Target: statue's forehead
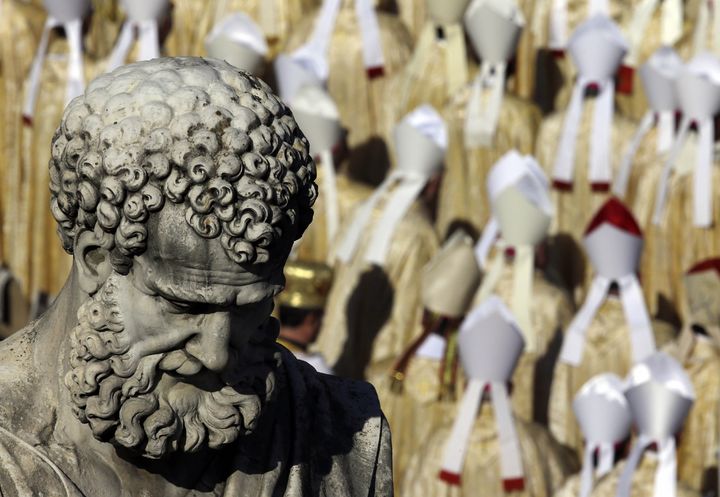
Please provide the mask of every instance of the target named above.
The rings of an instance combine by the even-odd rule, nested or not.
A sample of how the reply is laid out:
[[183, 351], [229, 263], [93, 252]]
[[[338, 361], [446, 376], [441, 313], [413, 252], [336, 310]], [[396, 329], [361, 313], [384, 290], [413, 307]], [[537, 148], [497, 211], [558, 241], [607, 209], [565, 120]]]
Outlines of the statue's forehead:
[[207, 239], [200, 236], [189, 226], [184, 217], [185, 206], [167, 202], [162, 210], [151, 217], [147, 225], [148, 231], [147, 249], [138, 261], [150, 285], [156, 290], [182, 300], [195, 300], [230, 304], [233, 299], [239, 304], [262, 300], [277, 292], [282, 284], [277, 275], [251, 272], [230, 259], [225, 252], [218, 238]]

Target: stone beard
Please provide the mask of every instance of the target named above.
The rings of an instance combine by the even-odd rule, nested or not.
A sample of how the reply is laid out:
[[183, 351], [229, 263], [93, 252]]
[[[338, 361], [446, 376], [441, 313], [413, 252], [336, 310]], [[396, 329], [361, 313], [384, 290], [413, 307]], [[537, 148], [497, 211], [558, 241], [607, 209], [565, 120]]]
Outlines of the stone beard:
[[252, 336], [242, 353], [232, 348], [228, 365], [220, 374], [202, 368], [200, 362], [184, 351], [184, 344], [162, 353], [142, 354], [127, 335], [122, 312], [117, 300], [117, 292], [122, 276], [113, 274], [94, 296], [90, 297], [78, 310], [78, 322], [71, 334], [70, 370], [65, 377], [65, 383], [71, 394], [74, 405], [73, 411], [80, 421], [89, 425], [97, 440], [108, 441], [154, 459], [175, 451], [196, 452], [205, 447], [215, 449], [234, 442], [239, 436], [249, 434], [255, 427], [265, 403], [272, 399], [275, 385], [275, 371], [280, 365], [280, 354], [272, 349], [273, 335], [263, 326]]

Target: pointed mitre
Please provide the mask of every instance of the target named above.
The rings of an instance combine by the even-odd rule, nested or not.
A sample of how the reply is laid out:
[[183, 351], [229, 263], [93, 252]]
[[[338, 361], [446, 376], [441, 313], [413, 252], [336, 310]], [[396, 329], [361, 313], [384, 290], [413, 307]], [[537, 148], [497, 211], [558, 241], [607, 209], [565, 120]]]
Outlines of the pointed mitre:
[[464, 369], [469, 378], [502, 383], [509, 381], [513, 373], [524, 348], [524, 338], [512, 314], [499, 297], [491, 296], [467, 316], [459, 331], [458, 340], [461, 361]]
[[636, 272], [642, 249], [643, 243], [642, 233], [638, 224], [631, 212], [622, 202], [612, 197], [601, 207], [591, 221], [585, 233], [583, 242], [587, 253], [597, 273], [602, 276], [612, 280], [616, 280], [624, 276], [630, 275]]
[[43, 3], [48, 13], [57, 20], [62, 23], [78, 19], [82, 19], [90, 10], [91, 4], [90, 0], [43, 0]]
[[672, 437], [679, 432], [686, 417], [695, 399], [695, 392], [691, 381], [679, 362], [664, 352], [656, 352], [632, 368], [627, 379], [625, 393], [632, 415], [634, 423], [638, 430], [639, 434], [653, 440], [664, 440]]
[[206, 50], [209, 56], [226, 61], [232, 65], [252, 74], [258, 73], [268, 52], [268, 48], [263, 31], [249, 16], [243, 13], [236, 13], [223, 19], [215, 25], [205, 41]]
[[545, 174], [537, 162], [532, 156], [520, 154], [513, 149], [498, 160], [489, 173], [487, 183], [492, 212], [504, 241], [513, 246], [534, 246], [545, 238], [554, 212], [549, 192], [549, 183]]
[[607, 16], [599, 14], [588, 19], [578, 26], [571, 36], [568, 45], [568, 50], [580, 75], [592, 81], [605, 81], [613, 77], [628, 50], [628, 45], [619, 27]]
[[305, 64], [302, 59], [294, 57], [288, 54], [279, 54], [276, 58], [274, 64], [275, 73], [279, 96], [286, 102], [291, 101], [299, 89], [306, 85], [324, 86], [322, 80], [312, 67]]
[[691, 60], [681, 72], [677, 80], [678, 97], [682, 111], [688, 118], [699, 120], [709, 119], [720, 111], [720, 60], [717, 56], [706, 52], [698, 55]]
[[170, 3], [169, 0], [122, 0], [123, 9], [124, 9], [129, 19], [135, 21], [158, 20], [162, 18], [168, 11]]
[[402, 119], [394, 129], [394, 136], [397, 159], [397, 172], [417, 177], [431, 178], [442, 169], [444, 158], [448, 143], [448, 134], [444, 120], [431, 105], [426, 104], [418, 107]]
[[466, 30], [476, 52], [484, 63], [496, 64], [509, 61], [515, 52], [519, 38], [525, 25], [525, 19], [522, 12], [514, 1], [500, 0], [474, 0], [467, 9], [464, 20]]
[[454, 24], [460, 22], [470, 0], [425, 0], [427, 5], [428, 17], [434, 22], [438, 24]]
[[299, 90], [290, 102], [290, 107], [297, 122], [310, 144], [310, 152], [315, 157], [323, 151], [331, 150], [342, 140], [343, 130], [338, 109], [333, 99], [324, 88], [314, 85], [306, 85]]
[[693, 324], [697, 324], [707, 328], [720, 327], [720, 257], [701, 261], [696, 264], [686, 273], [684, 280], [687, 302]]
[[680, 107], [677, 92], [677, 79], [683, 68], [682, 58], [670, 47], [664, 46], [656, 50], [646, 62], [641, 66], [639, 70], [646, 96], [652, 108], [657, 111], [673, 111]]
[[589, 445], [606, 444], [613, 444], [623, 441], [629, 436], [632, 421], [629, 406], [623, 392], [624, 388], [623, 382], [616, 374], [605, 373], [593, 377], [581, 387], [573, 402], [573, 408], [575, 415], [585, 439]]
[[456, 318], [462, 317], [467, 311], [477, 290], [481, 277], [479, 269], [475, 260], [472, 238], [462, 230], [458, 230], [450, 236], [441, 249], [425, 267], [423, 271], [422, 284], [422, 300], [425, 308], [432, 312], [445, 317]]

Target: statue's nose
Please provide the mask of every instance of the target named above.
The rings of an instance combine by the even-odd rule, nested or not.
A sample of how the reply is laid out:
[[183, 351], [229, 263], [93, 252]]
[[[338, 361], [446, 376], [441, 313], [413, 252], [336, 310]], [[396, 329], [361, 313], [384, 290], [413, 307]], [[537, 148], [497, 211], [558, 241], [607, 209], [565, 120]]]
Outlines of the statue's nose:
[[209, 370], [216, 372], [221, 372], [226, 368], [229, 358], [229, 345], [231, 329], [231, 317], [230, 313], [224, 312], [216, 312], [205, 316], [201, 324], [202, 328], [198, 332], [192, 339], [188, 341], [185, 348], [187, 352], [201, 362], [203, 366]]

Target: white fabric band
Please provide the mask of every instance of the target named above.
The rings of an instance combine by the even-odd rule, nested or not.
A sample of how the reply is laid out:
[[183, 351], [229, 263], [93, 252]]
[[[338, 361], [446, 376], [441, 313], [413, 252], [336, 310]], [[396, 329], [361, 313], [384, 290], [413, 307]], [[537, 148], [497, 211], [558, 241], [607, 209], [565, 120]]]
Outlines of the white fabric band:
[[637, 67], [640, 63], [639, 57], [642, 44], [645, 39], [645, 33], [654, 13], [661, 0], [642, 0], [635, 10], [626, 34], [629, 42], [629, 49], [625, 61], [628, 66]]
[[713, 187], [712, 182], [713, 180], [712, 173], [714, 150], [714, 120], [712, 117], [699, 123], [699, 133], [698, 148], [696, 152], [696, 164], [693, 173], [693, 223], [695, 227], [704, 228], [708, 228], [712, 226], [713, 222], [713, 196], [712, 191]]
[[[491, 146], [494, 140], [504, 95], [506, 64], [502, 63], [493, 65], [482, 63], [479, 73], [472, 85], [471, 94], [466, 113], [464, 131], [464, 141], [465, 147], [470, 149]], [[484, 90], [491, 91], [486, 102], [484, 96]]]
[[626, 34], [630, 42], [630, 48], [626, 60], [626, 64], [632, 67], [636, 67], [641, 63], [640, 54], [642, 44], [645, 39], [648, 26], [659, 5], [661, 9], [661, 39], [662, 45], [673, 46], [681, 37], [683, 33], [683, 11], [682, 0], [643, 0], [636, 9]]
[[359, 245], [362, 233], [366, 230], [376, 206], [394, 184], [401, 180], [399, 175], [395, 172], [390, 174], [365, 202], [360, 205], [355, 212], [353, 219], [349, 226], [348, 230], [340, 242], [334, 256], [344, 263], [348, 263], [353, 257]]
[[[552, 5], [549, 20], [549, 35], [548, 46], [552, 49], [557, 49], [564, 50], [568, 42], [568, 0], [552, 0]], [[598, 14], [609, 15], [609, 5], [608, 0], [588, 0], [586, 16], [588, 18]]]
[[613, 193], [620, 198], [624, 198], [626, 194], [635, 157], [642, 142], [645, 137], [653, 127], [655, 122], [654, 111], [648, 111], [643, 117], [633, 138], [629, 144], [626, 150], [619, 168], [618, 175], [615, 180], [613, 187]]
[[581, 121], [585, 88], [591, 83], [598, 84], [600, 92], [595, 101], [589, 153], [589, 182], [610, 184], [612, 173], [610, 156], [611, 150], [611, 132], [614, 108], [614, 82], [610, 80], [602, 82], [594, 82], [584, 77], [580, 76], [575, 84], [564, 122], [553, 171], [553, 179], [559, 182], [573, 184], [576, 150], [576, 143]]
[[[625, 318], [630, 335], [634, 363], [642, 360], [655, 351], [655, 345], [651, 322], [639, 282], [634, 274], [629, 274], [617, 280]], [[577, 367], [582, 361], [586, 332], [601, 305], [605, 301], [612, 282], [609, 278], [597, 275], [594, 279], [584, 303], [572, 321], [566, 333], [560, 355], [560, 361]]]
[[127, 63], [127, 59], [137, 32], [138, 42], [139, 40], [139, 52], [136, 61], [140, 61], [149, 60], [160, 56], [159, 38], [158, 25], [156, 20], [145, 20], [139, 21], [127, 19], [124, 24], [117, 41], [109, 58], [106, 68], [107, 73]]
[[[707, 228], [713, 225], [713, 198], [712, 171], [714, 160], [714, 136], [715, 130], [713, 117], [697, 122], [698, 134], [698, 141], [695, 153], [695, 165], [693, 171], [693, 226], [701, 228]], [[685, 144], [691, 125], [691, 119], [684, 117], [678, 137], [663, 170], [656, 199], [653, 221], [656, 225], [661, 222], [668, 199], [670, 178], [681, 150]]]
[[[651, 497], [676, 497], [677, 491], [677, 465], [675, 441], [672, 437], [662, 441], [657, 441], [658, 449], [658, 462], [655, 473], [653, 493]], [[616, 497], [630, 497], [631, 493], [633, 476], [641, 460], [643, 452], [655, 441], [644, 435], [640, 435], [628, 458], [625, 466], [618, 482]]]
[[620, 293], [620, 297], [623, 307], [624, 313], [630, 336], [634, 363], [644, 360], [648, 356], [655, 352], [655, 344], [652, 324], [641, 287], [637, 278], [634, 274], [630, 274], [619, 279], [618, 282]]
[[[341, 0], [324, 0], [319, 14], [315, 22], [313, 31], [308, 41], [291, 54], [294, 59], [302, 61], [301, 63], [312, 68], [315, 73], [324, 81], [328, 79], [330, 70], [327, 58], [331, 40], [335, 27], [337, 16], [341, 6]], [[384, 64], [384, 59], [379, 24], [372, 0], [355, 0], [355, 12], [361, 34], [364, 64], [367, 70], [382, 68]]]
[[523, 479], [524, 475], [520, 448], [506, 386], [500, 382], [490, 382], [478, 379], [471, 379], [459, 406], [459, 410], [449, 438], [444, 448], [441, 468], [443, 473], [454, 475], [459, 480], [463, 468], [472, 431], [482, 400], [483, 391], [486, 386], [490, 384], [492, 404], [495, 417], [500, 455], [501, 475], [503, 480]]
[[585, 332], [590, 325], [599, 308], [605, 300], [612, 281], [610, 279], [597, 275], [594, 279], [589, 290], [586, 298], [582, 306], [572, 320], [566, 332], [560, 354], [560, 361], [576, 367], [582, 362], [582, 358], [585, 342]]
[[492, 216], [483, 229], [481, 238], [477, 243], [475, 247], [475, 256], [479, 266], [482, 270], [486, 268], [487, 260], [489, 254], [492, 248], [495, 244], [498, 238], [499, 232], [499, 226], [497, 220]]
[[27, 90], [23, 108], [23, 116], [25, 120], [31, 123], [34, 116], [37, 98], [40, 87], [43, 66], [46, 59], [50, 33], [52, 29], [62, 26], [68, 42], [69, 50], [67, 67], [65, 104], [69, 103], [72, 99], [82, 94], [84, 90], [84, 67], [82, 41], [82, 20], [76, 19], [63, 23], [50, 16], [46, 19], [27, 82]]
[[315, 21], [314, 28], [308, 40], [300, 47], [292, 53], [292, 58], [301, 61], [302, 65], [312, 68], [313, 71], [321, 80], [326, 81], [329, 75], [329, 65], [327, 59], [327, 54], [334, 29], [337, 16], [341, 6], [341, 0], [324, 0], [319, 13]]
[[663, 217], [667, 201], [670, 178], [673, 172], [675, 164], [687, 139], [690, 128], [691, 121], [688, 117], [684, 116], [682, 120], [676, 140], [674, 142], [664, 166], [663, 171], [658, 186], [658, 190], [656, 194], [653, 218], [653, 224], [660, 225]]
[[414, 176], [407, 173], [395, 171], [380, 185], [367, 201], [358, 208], [348, 231], [340, 243], [335, 256], [343, 262], [348, 263], [355, 254], [360, 242], [361, 235], [367, 229], [374, 210], [380, 200], [389, 193], [380, 217], [371, 234], [370, 241], [364, 256], [366, 261], [380, 266], [384, 266], [389, 248], [397, 226], [419, 195], [427, 182], [427, 178], [420, 175]]
[[[615, 453], [614, 444], [610, 443], [587, 442], [583, 454], [582, 468], [580, 475], [580, 492], [579, 497], [590, 497], [596, 479], [600, 479], [611, 471], [614, 465], [614, 457]], [[597, 468], [593, 468], [593, 461], [596, 450], [598, 454]]]
[[[701, 1], [699, 5], [698, 13], [695, 28], [693, 35], [693, 55], [697, 55], [708, 49], [716, 54], [720, 49], [720, 17], [714, 3], [711, 8], [710, 1]], [[708, 30], [712, 30], [711, 33], [710, 47], [708, 47]]]
[[567, 44], [568, 36], [568, 0], [552, 0], [552, 7], [550, 11], [549, 24], [549, 35], [548, 46], [552, 49], [557, 49], [564, 50]]
[[596, 99], [593, 120], [593, 127], [591, 136], [590, 151], [590, 165], [589, 178], [591, 183], [603, 183], [610, 184], [612, 177], [611, 158], [612, 142], [611, 144], [614, 104], [614, 90], [615, 86], [613, 80], [610, 80], [601, 85], [600, 93]]
[[327, 246], [330, 247], [335, 239], [339, 225], [339, 212], [337, 188], [335, 167], [332, 150], [325, 150], [320, 153], [320, 164], [323, 169], [323, 192], [325, 203], [326, 228]]
[[361, 33], [363, 47], [363, 58], [366, 69], [375, 69], [384, 67], [384, 58], [379, 25], [376, 12], [375, 12], [373, 0], [355, 0], [356, 12]]
[[580, 488], [579, 497], [589, 497], [592, 491], [594, 482], [593, 467], [594, 452], [597, 446], [587, 443], [584, 449], [580, 477]]
[[405, 176], [391, 193], [375, 228], [365, 255], [365, 260], [369, 263], [384, 267], [389, 249], [397, 226], [420, 194], [427, 182], [427, 178], [420, 176]]
[[[510, 308], [525, 339], [525, 352], [532, 353], [537, 350], [537, 339], [532, 320], [532, 303], [533, 287], [534, 265], [534, 247], [525, 245], [514, 247], [515, 251], [513, 262], [513, 278], [512, 295], [510, 301]], [[496, 256], [502, 257], [503, 253]]]

